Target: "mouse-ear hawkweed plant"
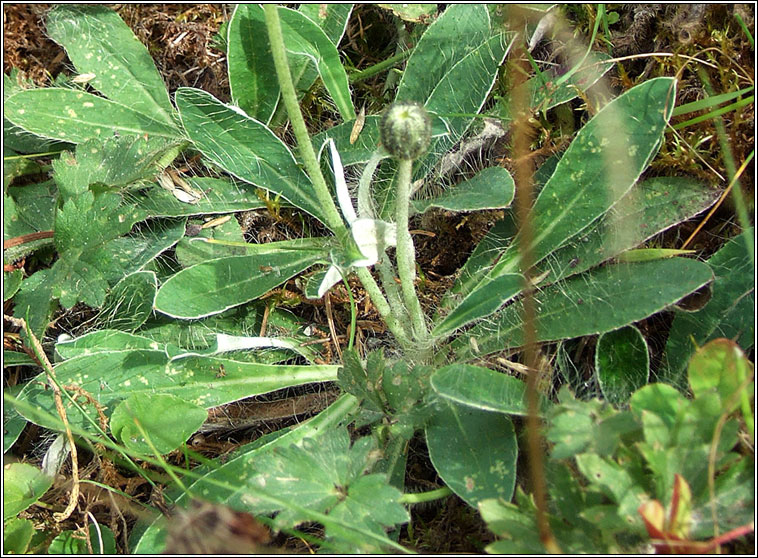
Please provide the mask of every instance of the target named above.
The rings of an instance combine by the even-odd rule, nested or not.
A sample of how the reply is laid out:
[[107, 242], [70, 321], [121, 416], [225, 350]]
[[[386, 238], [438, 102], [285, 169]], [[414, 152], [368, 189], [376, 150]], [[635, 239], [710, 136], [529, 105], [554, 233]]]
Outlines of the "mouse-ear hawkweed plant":
[[[323, 548], [334, 552], [405, 551], [387, 532], [409, 521], [409, 506], [455, 494], [481, 513], [505, 539], [531, 518], [530, 496], [516, 490], [519, 439], [511, 417], [527, 415], [524, 382], [501, 367], [522, 370], [524, 278], [520, 257], [523, 242], [530, 242], [533, 269], [530, 280], [535, 316], [534, 342], [544, 344], [560, 374], [540, 382], [535, 414], [561, 419], [548, 430], [551, 443], [560, 433], [567, 408], [584, 418], [584, 402], [562, 396], [557, 405], [551, 383], [565, 382], [575, 391], [588, 382], [566, 364], [573, 338], [599, 335], [596, 381], [615, 404], [647, 409], [652, 403], [637, 391], [653, 374], [645, 348], [625, 353], [627, 340], [637, 348], [646, 343], [633, 324], [666, 308], [717, 278], [705, 336], [736, 323], [722, 292], [753, 297], [730, 266], [747, 258], [740, 243], [731, 243], [706, 263], [685, 255], [635, 250], [648, 238], [708, 208], [717, 195], [691, 178], [643, 176], [661, 146], [675, 102], [676, 79], [651, 78], [613, 97], [576, 130], [567, 149], [547, 160], [534, 174], [540, 192], [524, 212], [533, 232], [527, 236], [513, 214], [514, 180], [506, 169], [490, 160], [452, 186], [439, 170], [480, 136], [482, 116], [510, 123], [500, 106], [509, 103], [509, 91], [493, 91], [514, 42], [525, 40], [491, 21], [491, 6], [453, 3], [434, 18], [424, 18], [406, 62], [392, 103], [358, 125], [349, 79], [337, 48], [351, 13], [351, 5], [306, 5], [297, 10], [273, 5], [240, 4], [233, 10], [225, 41], [229, 63], [230, 103], [194, 87], [179, 87], [171, 99], [149, 55], [113, 10], [98, 6], [57, 5], [47, 15], [49, 35], [66, 49], [77, 73], [96, 77], [64, 87], [12, 89], [5, 99], [5, 115], [18, 134], [46, 138], [60, 151], [49, 182], [6, 189], [6, 238], [18, 238], [27, 258], [45, 246], [56, 250], [56, 263], [25, 278], [8, 271], [5, 297], [41, 338], [59, 302], [67, 309], [80, 302], [101, 310], [80, 335], [57, 339], [53, 373], [62, 390], [69, 431], [94, 443], [88, 449], [122, 448], [126, 466], [141, 459], [171, 472], [166, 497], [180, 507], [197, 497], [263, 516], [271, 527], [289, 532], [308, 521], [324, 526]], [[337, 383], [339, 393], [320, 406], [293, 405], [294, 417], [317, 414], [212, 461], [197, 455], [200, 467], [176, 467], [165, 455], [179, 449], [192, 458], [189, 438], [212, 408], [295, 386]], [[450, 215], [497, 209], [500, 213], [433, 308], [419, 300], [413, 221], [433, 207]], [[324, 363], [310, 324], [299, 323], [276, 304], [324, 296], [341, 280], [350, 298], [350, 328], [334, 332], [342, 357]], [[65, 432], [44, 373], [5, 400], [14, 413], [4, 441], [11, 446], [27, 421]], [[258, 244], [245, 242], [236, 220], [204, 222], [199, 217], [255, 210], [277, 212], [284, 208], [300, 217], [304, 237]], [[611, 67], [604, 58], [587, 56], [553, 90], [545, 76], [525, 82], [530, 110], [548, 110], [575, 97]], [[443, 486], [425, 493], [403, 493], [409, 441], [422, 435]], [[621, 516], [632, 538], [646, 536], [644, 521], [610, 481], [574, 505], [592, 522], [590, 501]], [[299, 106], [307, 90], [326, 95], [342, 122], [312, 136]], [[191, 204], [159, 184], [169, 176], [177, 183], [174, 157], [198, 153], [214, 175], [187, 178]], [[581, 437], [583, 452], [567, 470], [611, 472], [626, 480], [610, 453]], [[142, 523], [129, 540], [134, 553], [161, 553], [166, 525], [158, 519]], [[379, 347], [357, 342], [358, 308], [374, 310], [386, 328]], [[689, 352], [679, 345], [668, 354], [665, 381], [682, 388]], [[635, 496], [666, 501], [671, 488], [661, 476], [660, 483], [635, 484]], [[560, 492], [548, 485], [547, 520], [565, 505]], [[295, 149], [274, 132], [288, 118], [296, 143]], [[604, 551], [621, 523], [609, 520], [613, 528], [588, 551]], [[703, 476], [689, 469], [685, 480], [701, 498]], [[346, 176], [360, 175], [353, 200]], [[356, 303], [356, 277], [368, 299]]]

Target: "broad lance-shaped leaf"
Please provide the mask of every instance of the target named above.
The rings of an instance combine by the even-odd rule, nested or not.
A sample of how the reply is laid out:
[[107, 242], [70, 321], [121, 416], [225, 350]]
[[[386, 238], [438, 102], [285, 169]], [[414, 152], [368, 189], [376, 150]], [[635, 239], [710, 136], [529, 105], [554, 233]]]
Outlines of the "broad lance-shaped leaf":
[[510, 205], [514, 197], [515, 187], [513, 179], [506, 169], [499, 167], [490, 167], [481, 171], [472, 178], [446, 190], [438, 196], [431, 198], [411, 201], [412, 209], [417, 213], [423, 213], [432, 206], [452, 211], [469, 211], [504, 208]]
[[181, 446], [208, 419], [208, 412], [201, 407], [171, 394], [142, 393], [131, 396], [117, 405], [111, 416], [110, 427], [112, 434], [123, 443], [126, 448], [147, 455], [152, 455], [156, 451], [160, 454], [166, 454]]
[[[448, 130], [447, 134], [432, 141], [428, 154], [414, 165], [414, 179], [425, 177], [443, 156], [460, 138], [474, 121], [473, 117], [446, 116], [450, 114], [475, 114], [480, 111], [496, 79], [498, 69], [512, 43], [506, 35], [493, 35], [486, 7], [480, 4], [450, 5], [424, 33], [409, 60], [396, 96], [397, 100], [410, 100], [422, 103], [432, 115], [439, 115]], [[387, 215], [394, 206], [394, 196], [391, 184], [396, 167], [390, 164], [388, 169], [382, 168], [375, 193], [380, 218]]]
[[480, 501], [494, 495], [506, 501], [511, 499], [515, 485], [518, 444], [512, 423], [508, 417], [501, 413], [486, 411], [458, 404], [449, 400], [442, 400], [426, 429], [426, 440], [433, 465], [446, 484], [472, 507], [476, 507]]
[[43, 496], [52, 485], [54, 479], [35, 466], [25, 463], [15, 462], [4, 466], [3, 477], [3, 522], [13, 517], [33, 504]]
[[[712, 274], [707, 264], [694, 260], [675, 258], [649, 262], [609, 265], [545, 288], [536, 293], [537, 311], [537, 341], [549, 341], [602, 333], [642, 319], [661, 310], [712, 280]], [[499, 312], [495, 317], [476, 325], [453, 343], [457, 360], [470, 359], [523, 344], [522, 304], [518, 301]]]
[[326, 261], [327, 256], [322, 250], [294, 250], [290, 249], [278, 252], [221, 258], [198, 264], [180, 271], [165, 282], [158, 292], [155, 304], [156, 310], [171, 316], [184, 319], [195, 319], [218, 313], [232, 307], [255, 299], [321, 260]]
[[280, 195], [295, 206], [327, 223], [310, 181], [305, 173], [297, 164], [289, 148], [262, 123], [249, 117], [237, 108], [223, 103], [208, 93], [197, 89], [179, 88], [175, 97], [181, 120], [188, 135], [198, 149], [210, 160], [237, 178]]
[[436, 337], [442, 337], [449, 334], [455, 330], [483, 317], [487, 316], [493, 313], [506, 301], [517, 295], [524, 288], [524, 277], [519, 273], [503, 274], [493, 279], [485, 279], [481, 287], [469, 294], [459, 305], [434, 327], [432, 334]]
[[[176, 503], [180, 505], [190, 499], [192, 495], [208, 501], [218, 502], [241, 509], [249, 509], [249, 505], [243, 500], [248, 492], [239, 489], [239, 479], [250, 478], [259, 457], [274, 449], [302, 444], [304, 439], [314, 437], [337, 428], [344, 418], [358, 407], [358, 400], [351, 395], [343, 394], [339, 399], [319, 415], [302, 423], [290, 430], [281, 430], [271, 435], [260, 438], [246, 445], [227, 457], [224, 461], [214, 460], [210, 467], [199, 467], [193, 471], [200, 476], [184, 479], [187, 488], [176, 492]], [[135, 531], [129, 546], [135, 554], [158, 554], [164, 551], [165, 519], [157, 514], [146, 524], [144, 531]]]
[[[271, 78], [275, 71], [268, 41], [262, 6], [251, 4], [241, 4], [236, 8], [229, 25], [228, 46], [230, 84], [234, 101], [250, 115], [264, 122], [269, 122], [279, 102], [280, 91], [277, 80]], [[355, 111], [352, 102], [347, 77], [335, 45], [319, 26], [302, 13], [282, 7], [279, 11], [285, 45], [289, 53], [290, 66], [295, 82], [302, 80], [307, 89], [315, 75], [319, 75], [343, 118], [348, 121], [355, 119]], [[310, 63], [314, 64], [318, 74], [314, 74], [309, 70]]]
[[[171, 359], [165, 351], [140, 349], [96, 353], [72, 358], [56, 365], [56, 376], [62, 385], [76, 385], [92, 395], [104, 408], [107, 416], [120, 401], [133, 395], [161, 393], [173, 395], [207, 409], [248, 397], [302, 384], [336, 380], [338, 367], [330, 365], [271, 365], [243, 362], [221, 357], [191, 357]], [[58, 430], [60, 421], [51, 392], [43, 386], [45, 379], [44, 374], [30, 381], [19, 396], [18, 412], [32, 423]], [[89, 429], [89, 421], [64, 397], [68, 419], [72, 425]], [[97, 421], [97, 415], [92, 406], [85, 405], [86, 412]]]
[[489, 38], [490, 20], [486, 6], [479, 4], [453, 4], [446, 10], [425, 30], [408, 61], [396, 95], [396, 100], [425, 102], [450, 70], [474, 48], [478, 47]]
[[74, 143], [79, 143], [92, 139], [102, 139], [115, 135], [136, 135], [163, 138], [178, 142], [182, 139], [177, 128], [142, 113], [128, 106], [82, 91], [60, 88], [44, 88], [22, 91], [11, 96], [5, 102], [5, 115], [11, 122], [32, 133], [44, 137]]
[[[671, 177], [656, 177], [637, 183], [613, 208], [613, 216], [605, 215], [593, 222], [583, 233], [552, 253], [537, 266], [536, 277], [548, 273], [541, 285], [545, 285], [585, 271], [629, 249], [633, 248], [658, 233], [703, 211], [713, 204], [720, 193], [689, 178]], [[512, 242], [517, 230], [512, 214], [507, 214], [504, 219], [495, 224], [476, 248], [463, 267], [459, 279], [450, 293], [467, 293], [476, 282], [484, 276], [491, 265]], [[460, 295], [448, 294], [442, 303], [443, 308], [451, 306]], [[624, 235], [614, 234], [616, 229], [624, 230]]]
[[[470, 52], [444, 76], [425, 103], [425, 107], [433, 117], [433, 126], [439, 129], [442, 125], [448, 132], [442, 136], [434, 134], [427, 154], [414, 164], [413, 180], [424, 178], [430, 173], [443, 157], [463, 136], [474, 121], [474, 117], [447, 116], [451, 114], [479, 114], [496, 80], [498, 69], [513, 43], [510, 36], [499, 34], [490, 38]], [[388, 211], [394, 204], [394, 191], [385, 181], [379, 184], [384, 186], [384, 190], [378, 189], [376, 197], [382, 212]], [[460, 87], [460, 83], [466, 83], [468, 87]]]
[[[607, 105], [581, 129], [559, 162], [554, 172], [540, 193], [530, 214], [535, 234], [533, 250], [538, 261], [576, 235], [623, 197], [637, 180], [660, 145], [661, 137], [673, 107], [676, 81], [670, 78], [656, 78], [630, 89]], [[517, 265], [516, 248], [512, 247], [492, 271], [495, 275], [513, 270]]]
[[69, 58], [80, 74], [95, 74], [87, 83], [112, 100], [174, 128], [176, 128], [175, 113], [170, 101], [166, 87], [147, 49], [137, 38], [116, 12], [108, 6], [88, 5], [57, 5], [47, 15], [47, 31], [50, 37], [65, 48]]
[[[279, 7], [279, 13], [285, 45], [288, 53], [307, 57], [315, 66], [329, 94], [343, 119], [347, 121], [354, 120], [356, 116], [349, 88], [347, 76], [336, 47], [322, 29], [301, 12], [283, 7]], [[314, 80], [312, 75], [308, 75], [307, 66], [302, 66], [292, 75], [301, 91]]]
[[702, 309], [694, 313], [678, 312], [674, 319], [666, 346], [663, 364], [659, 372], [659, 381], [667, 382], [682, 390], [687, 390], [686, 367], [697, 346], [701, 346], [710, 340], [720, 337], [736, 339], [745, 351], [754, 344], [755, 288], [755, 269], [745, 244], [745, 235], [754, 235], [752, 229], [732, 239], [707, 261], [715, 275], [711, 298]]
[[[537, 263], [578, 235], [599, 217], [603, 215], [628, 192], [659, 148], [662, 134], [672, 109], [676, 82], [670, 78], [655, 78], [627, 91], [607, 105], [581, 129], [559, 162], [554, 172], [540, 193], [530, 213], [535, 233], [533, 251]], [[520, 238], [518, 234], [489, 273], [490, 278], [518, 270], [518, 242]], [[612, 234], [624, 237], [625, 231], [611, 226]], [[469, 284], [463, 294], [477, 286]]]
[[[512, 415], [526, 415], [528, 411], [528, 404], [526, 398], [526, 386], [524, 382], [512, 376], [485, 368], [466, 364], [451, 364], [438, 369], [431, 377], [431, 385], [435, 392], [441, 396], [456, 403], [486, 411], [494, 411]], [[540, 396], [540, 412], [545, 412], [549, 405], [549, 401]]]
[[276, 73], [268, 42], [268, 36], [261, 6], [252, 4], [237, 4], [228, 24], [227, 53], [229, 81], [232, 98], [236, 104], [252, 117], [267, 124], [274, 113], [280, 97], [280, 88], [277, 80], [272, 78]]
[[551, 282], [580, 273], [637, 246], [646, 240], [674, 225], [692, 217], [710, 207], [719, 196], [720, 192], [691, 179], [680, 177], [655, 177], [638, 183], [607, 213], [590, 225], [582, 234], [552, 253], [539, 264], [537, 275], [550, 271], [545, 280]]
[[154, 301], [157, 291], [157, 277], [153, 271], [139, 271], [126, 276], [115, 285], [106, 296], [104, 303], [97, 317], [99, 327], [106, 327], [128, 331], [132, 331], [138, 328], [148, 319], [152, 312]]

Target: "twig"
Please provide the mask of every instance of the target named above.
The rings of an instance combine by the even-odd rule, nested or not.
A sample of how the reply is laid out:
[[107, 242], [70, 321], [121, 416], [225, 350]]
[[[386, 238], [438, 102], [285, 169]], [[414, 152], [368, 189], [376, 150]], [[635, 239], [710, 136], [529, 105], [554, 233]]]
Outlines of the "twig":
[[4, 240], [3, 249], [7, 249], [13, 247], [21, 245], [37, 240], [45, 239], [54, 237], [54, 231], [42, 231], [40, 232], [31, 233]]

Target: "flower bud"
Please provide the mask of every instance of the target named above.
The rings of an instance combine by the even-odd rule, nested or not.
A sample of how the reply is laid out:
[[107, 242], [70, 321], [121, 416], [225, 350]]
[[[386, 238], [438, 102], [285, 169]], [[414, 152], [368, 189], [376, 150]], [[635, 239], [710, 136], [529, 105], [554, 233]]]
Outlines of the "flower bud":
[[393, 157], [403, 160], [414, 160], [424, 154], [428, 147], [431, 139], [431, 121], [426, 110], [421, 104], [414, 102], [397, 102], [390, 106], [382, 118], [380, 126], [380, 134], [382, 145]]

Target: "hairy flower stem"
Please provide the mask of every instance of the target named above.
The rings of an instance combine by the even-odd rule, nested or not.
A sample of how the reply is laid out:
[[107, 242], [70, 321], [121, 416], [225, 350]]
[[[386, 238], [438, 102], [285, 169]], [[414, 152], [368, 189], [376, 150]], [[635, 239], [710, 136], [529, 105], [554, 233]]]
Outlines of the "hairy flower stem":
[[[328, 226], [342, 242], [347, 240], [348, 232], [341, 218], [324, 179], [303, 118], [300, 109], [290, 71], [277, 6], [266, 3], [263, 7], [269, 40], [283, 99], [306, 171], [313, 184], [320, 205], [324, 210]], [[409, 346], [410, 341], [402, 327], [392, 314], [390, 307], [376, 282], [366, 268], [358, 268], [356, 272], [370, 298], [392, 333], [403, 346]]]
[[272, 4], [265, 4], [263, 8], [272, 54], [283, 99], [306, 171], [313, 184], [319, 204], [324, 209], [328, 227], [342, 240], [347, 234], [347, 230], [337, 209], [322, 173], [303, 118], [300, 109], [288, 62], [277, 6]]
[[410, 315], [415, 337], [422, 344], [428, 340], [428, 333], [423, 312], [415, 290], [415, 250], [408, 226], [409, 218], [410, 188], [412, 165], [412, 160], [399, 160], [396, 183], [396, 215], [397, 237], [396, 256], [398, 271], [401, 283], [401, 291], [406, 306]]
[[536, 521], [541, 542], [549, 553], [560, 553], [560, 549], [550, 527], [547, 514], [547, 491], [544, 471], [542, 438], [540, 434], [541, 425], [538, 415], [539, 398], [537, 384], [540, 371], [539, 352], [536, 323], [537, 319], [533, 281], [534, 253], [533, 249], [534, 231], [530, 213], [533, 203], [532, 164], [529, 155], [532, 130], [529, 122], [530, 112], [525, 79], [529, 69], [523, 62], [526, 58], [523, 47], [518, 46], [513, 60], [522, 61], [518, 69], [519, 62], [512, 62], [515, 81], [511, 96], [514, 119], [513, 154], [516, 163], [514, 176], [516, 185], [516, 214], [520, 238], [518, 245], [521, 271], [525, 284], [522, 297], [523, 319], [524, 359], [529, 371], [526, 384], [527, 406], [527, 435], [528, 461], [536, 511]]
[[391, 309], [380, 288], [367, 268], [361, 267], [355, 270], [365, 289], [385, 323], [400, 344], [405, 349], [413, 348], [413, 343], [406, 333], [403, 327], [393, 314]]

